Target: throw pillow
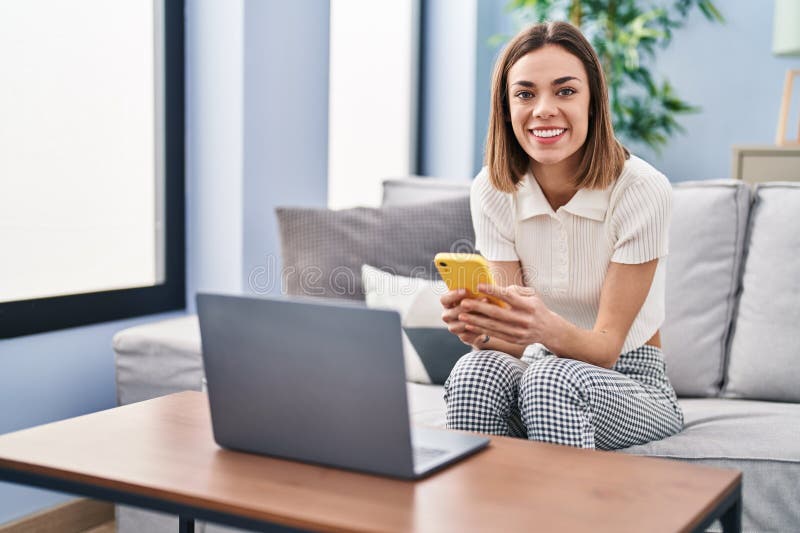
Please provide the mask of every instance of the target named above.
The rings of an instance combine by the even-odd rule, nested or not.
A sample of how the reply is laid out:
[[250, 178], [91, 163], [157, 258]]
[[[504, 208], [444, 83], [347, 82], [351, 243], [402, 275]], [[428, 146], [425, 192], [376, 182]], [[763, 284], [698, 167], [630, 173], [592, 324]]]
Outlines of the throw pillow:
[[356, 208], [336, 211], [324, 208], [277, 208], [283, 265], [283, 289], [288, 294], [364, 300], [364, 293], [361, 278], [361, 265], [370, 264], [402, 276], [438, 279], [432, 259], [437, 252], [472, 252], [474, 248], [474, 233], [472, 227], [468, 196], [429, 203], [379, 208]]
[[362, 268], [362, 281], [366, 294], [367, 307], [397, 310], [401, 316], [407, 381], [422, 383], [443, 384], [458, 359], [471, 350], [456, 337], [450, 333], [441, 319], [442, 308], [439, 300], [441, 295], [448, 290], [443, 281], [433, 281], [394, 275], [365, 264]]

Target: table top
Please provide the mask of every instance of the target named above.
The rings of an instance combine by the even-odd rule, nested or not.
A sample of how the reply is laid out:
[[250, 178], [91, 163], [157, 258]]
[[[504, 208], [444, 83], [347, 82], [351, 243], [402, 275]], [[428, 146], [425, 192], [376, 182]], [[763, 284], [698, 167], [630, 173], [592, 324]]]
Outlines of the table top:
[[226, 450], [213, 442], [207, 396], [198, 392], [184, 392], [0, 436], [0, 468], [41, 475], [295, 527], [341, 531], [510, 531], [534, 528], [544, 531], [689, 531], [740, 484], [740, 472], [673, 461], [567, 447], [496, 436], [487, 449], [420, 481], [405, 481]]

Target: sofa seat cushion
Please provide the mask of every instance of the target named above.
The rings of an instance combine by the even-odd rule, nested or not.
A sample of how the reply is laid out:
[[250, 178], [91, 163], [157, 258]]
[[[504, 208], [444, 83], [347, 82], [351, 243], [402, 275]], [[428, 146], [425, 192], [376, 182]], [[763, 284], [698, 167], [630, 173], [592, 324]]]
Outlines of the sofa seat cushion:
[[633, 453], [685, 459], [724, 459], [756, 461], [775, 461], [794, 465], [800, 469], [800, 404], [742, 400], [710, 399], [683, 399], [679, 401], [685, 413], [685, 423], [683, 431], [669, 438], [630, 448], [625, 451]]
[[[800, 441], [797, 434], [800, 427], [800, 404], [724, 399], [679, 399], [685, 415], [684, 429], [678, 434], [665, 439], [625, 449], [629, 453], [670, 458], [703, 460], [710, 459], [759, 461], [784, 463], [798, 468], [796, 480], [800, 480]], [[413, 421], [420, 424], [444, 427], [446, 420], [442, 386], [408, 383], [409, 407]], [[800, 491], [800, 481], [795, 483]]]
[[432, 385], [413, 383], [408, 382], [407, 385], [407, 390], [410, 416], [413, 423], [429, 426], [442, 427], [446, 427], [446, 406], [443, 395], [445, 389], [440, 385]]

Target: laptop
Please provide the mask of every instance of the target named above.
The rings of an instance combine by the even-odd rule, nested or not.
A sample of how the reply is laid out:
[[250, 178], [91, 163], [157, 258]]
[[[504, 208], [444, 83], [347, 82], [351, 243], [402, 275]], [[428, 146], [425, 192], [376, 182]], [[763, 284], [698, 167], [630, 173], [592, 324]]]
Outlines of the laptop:
[[411, 425], [407, 399], [400, 317], [396, 311], [370, 309], [356, 302], [198, 294], [197, 303], [214, 439], [223, 448], [407, 479], [421, 478], [487, 446], [489, 439], [471, 434]]

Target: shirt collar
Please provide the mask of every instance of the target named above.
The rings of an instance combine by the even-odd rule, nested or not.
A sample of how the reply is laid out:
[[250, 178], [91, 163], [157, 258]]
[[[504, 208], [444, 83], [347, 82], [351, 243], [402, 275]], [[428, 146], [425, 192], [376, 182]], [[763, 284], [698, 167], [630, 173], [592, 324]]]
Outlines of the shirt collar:
[[[574, 215], [598, 221], [604, 221], [609, 204], [611, 193], [611, 187], [604, 189], [579, 189], [566, 205], [560, 208]], [[519, 186], [516, 193], [516, 211], [518, 221], [541, 215], [556, 216], [535, 178], [530, 174], [526, 174]]]

